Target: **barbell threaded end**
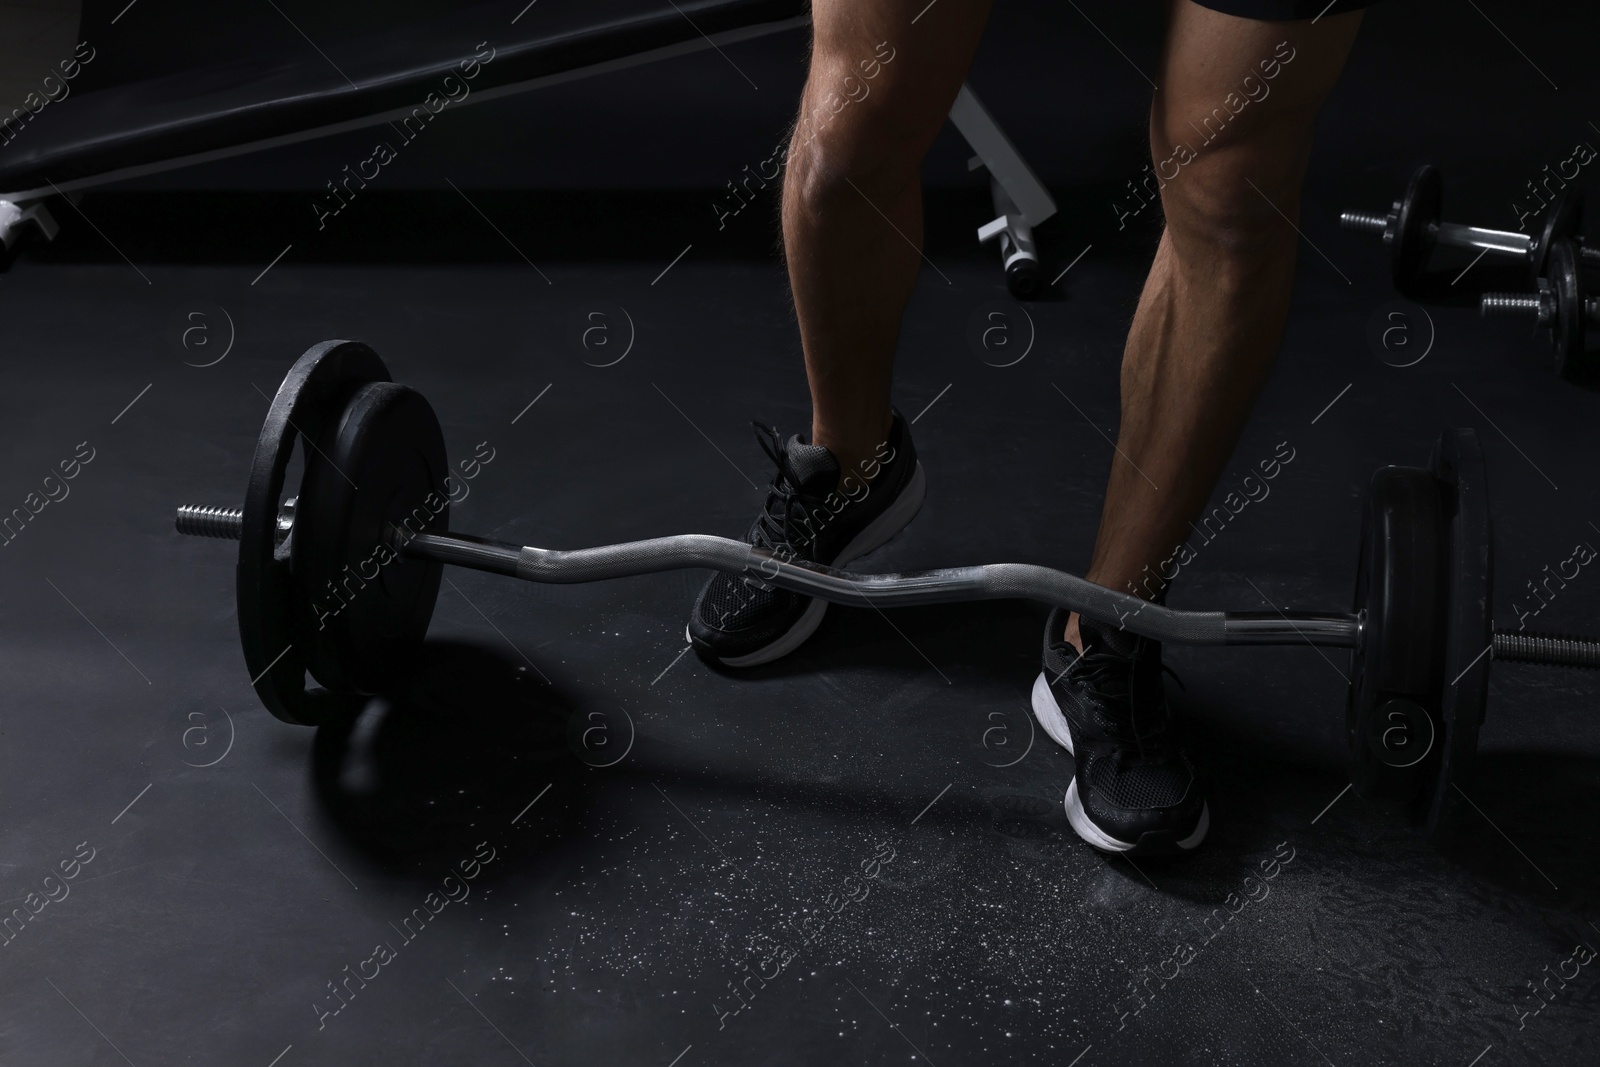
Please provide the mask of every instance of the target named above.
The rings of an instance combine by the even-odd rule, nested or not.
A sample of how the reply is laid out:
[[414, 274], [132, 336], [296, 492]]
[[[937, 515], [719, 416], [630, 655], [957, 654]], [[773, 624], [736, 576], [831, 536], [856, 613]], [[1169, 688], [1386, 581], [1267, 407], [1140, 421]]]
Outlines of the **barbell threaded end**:
[[1495, 630], [1492, 640], [1492, 657], [1497, 660], [1532, 663], [1549, 666], [1559, 666], [1600, 669], [1600, 640], [1586, 637], [1521, 631], [1511, 632]]
[[1544, 300], [1540, 294], [1525, 294], [1491, 292], [1480, 295], [1480, 314], [1485, 316], [1498, 315], [1543, 315]]
[[1340, 221], [1342, 228], [1354, 231], [1371, 233], [1380, 236], [1386, 235], [1389, 227], [1389, 221], [1387, 217], [1366, 212], [1350, 211], [1341, 212]]
[[237, 540], [242, 539], [243, 509], [210, 506], [182, 505], [176, 511], [176, 528], [180, 534]]

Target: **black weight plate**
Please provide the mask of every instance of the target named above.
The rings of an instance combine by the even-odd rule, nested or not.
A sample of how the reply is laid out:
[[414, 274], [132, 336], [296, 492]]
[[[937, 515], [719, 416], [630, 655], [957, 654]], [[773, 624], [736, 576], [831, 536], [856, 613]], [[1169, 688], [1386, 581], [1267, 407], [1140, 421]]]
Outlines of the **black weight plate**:
[[1422, 797], [1424, 822], [1431, 837], [1444, 837], [1461, 799], [1459, 788], [1474, 761], [1487, 698], [1492, 636], [1492, 536], [1485, 463], [1474, 431], [1468, 427], [1447, 431], [1441, 436], [1430, 465], [1438, 481], [1447, 543], [1443, 547], [1447, 567], [1442, 640], [1444, 654], [1439, 705], [1442, 733], [1438, 743], [1439, 761], [1436, 781], [1429, 796]]
[[1440, 598], [1440, 517], [1438, 488], [1429, 470], [1392, 466], [1378, 469], [1372, 479], [1364, 509], [1354, 608], [1363, 619], [1362, 640], [1352, 659], [1346, 721], [1352, 781], [1361, 796], [1412, 797], [1431, 772], [1428, 754], [1434, 730], [1439, 663], [1437, 629]]
[[1552, 335], [1556, 372], [1567, 380], [1577, 376], [1582, 367], [1586, 339], [1584, 295], [1578, 272], [1576, 248], [1569, 240], [1559, 240], [1549, 249], [1548, 280], [1553, 288], [1556, 304]]
[[297, 592], [294, 605], [311, 675], [333, 692], [368, 695], [400, 693], [416, 664], [441, 584], [442, 564], [401, 556], [387, 530], [394, 528], [410, 534], [447, 531], [449, 502], [444, 440], [435, 414], [420, 393], [401, 385], [380, 381], [359, 387], [349, 401], [339, 424], [325, 435], [321, 453], [308, 457], [296, 514], [292, 560]]
[[1540, 279], [1546, 278], [1550, 251], [1556, 243], [1575, 238], [1581, 235], [1584, 205], [1584, 195], [1582, 187], [1569, 187], [1559, 192], [1545, 216], [1531, 246], [1529, 255], [1530, 281], [1536, 288]]
[[1391, 249], [1393, 279], [1397, 290], [1406, 295], [1414, 295], [1425, 275], [1433, 252], [1442, 206], [1442, 177], [1434, 166], [1426, 164], [1416, 170], [1409, 181], [1398, 215], [1395, 236]]
[[[314, 446], [342, 412], [348, 397], [362, 384], [389, 380], [387, 369], [373, 351], [358, 342], [332, 340], [315, 345], [296, 361], [277, 391], [259, 436], [243, 507], [243, 525], [236, 577], [237, 612], [245, 661], [260, 699], [277, 718], [294, 724], [315, 725], [341, 717], [358, 707], [349, 697], [305, 687], [307, 650], [298, 643], [291, 610], [296, 593], [291, 568], [292, 535], [280, 546], [275, 529], [286, 469], [297, 437]], [[315, 456], [315, 448], [303, 446], [307, 454]]]

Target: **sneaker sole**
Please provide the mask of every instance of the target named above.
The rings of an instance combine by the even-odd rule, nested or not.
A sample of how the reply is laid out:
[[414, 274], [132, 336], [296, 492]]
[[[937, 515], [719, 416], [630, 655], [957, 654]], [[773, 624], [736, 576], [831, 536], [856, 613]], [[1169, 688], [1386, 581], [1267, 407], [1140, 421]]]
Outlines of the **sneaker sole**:
[[[926, 481], [923, 468], [919, 460], [910, 480], [895, 501], [876, 519], [847, 544], [830, 566], [839, 569], [884, 545], [908, 525], [920, 510], [925, 497]], [[723, 666], [738, 668], [760, 665], [784, 657], [802, 644], [818, 629], [829, 603], [819, 598], [813, 598], [793, 625], [770, 644], [753, 652], [733, 657], [713, 657]], [[684, 636], [692, 644], [687, 623]]]
[[[1093, 823], [1083, 806], [1079, 795], [1075, 767], [1074, 776], [1066, 792], [1064, 807], [1069, 824], [1082, 839], [1095, 848], [1110, 852], [1132, 852], [1139, 846], [1111, 837]], [[1049, 686], [1045, 674], [1042, 670], [1032, 686], [1031, 705], [1035, 716], [1047, 734], [1071, 754], [1075, 753], [1066, 718]], [[1209, 804], [1204, 802], [1196, 827], [1190, 835], [1175, 842], [1179, 850], [1191, 850], [1201, 843], [1209, 828]]]

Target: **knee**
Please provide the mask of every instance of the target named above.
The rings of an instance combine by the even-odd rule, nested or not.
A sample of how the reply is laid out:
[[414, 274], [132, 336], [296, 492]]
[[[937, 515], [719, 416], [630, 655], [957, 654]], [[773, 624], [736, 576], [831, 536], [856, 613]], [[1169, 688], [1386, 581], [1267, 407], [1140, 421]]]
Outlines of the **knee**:
[[[863, 195], [876, 204], [892, 201], [919, 181], [921, 161], [943, 120], [926, 122], [917, 101], [907, 98], [903, 87], [886, 85], [887, 77], [871, 87], [850, 77], [848, 69], [824, 56], [813, 60], [813, 74], [802, 96], [802, 109], [791, 139], [785, 178], [786, 192], [808, 209], [819, 209], [847, 198], [858, 202]], [[857, 93], [829, 91], [826, 86], [847, 85], [856, 82]]]
[[1275, 123], [1212, 142], [1175, 133], [1152, 139], [1176, 145], [1172, 163], [1158, 158], [1157, 169], [1163, 180], [1161, 195], [1168, 230], [1179, 252], [1189, 249], [1210, 256], [1249, 261], [1270, 256], [1297, 239], [1300, 192], [1310, 148], [1309, 126]]
[[891, 131], [879, 128], [871, 121], [842, 122], [837, 120], [818, 129], [808, 130], [804, 122], [796, 128], [785, 174], [785, 189], [807, 212], [823, 210], [844, 199], [859, 201], [863, 196], [874, 203], [892, 202], [919, 180], [921, 157], [898, 142]]
[[1212, 162], [1180, 174], [1161, 191], [1167, 229], [1179, 251], [1190, 249], [1225, 258], [1247, 260], [1266, 256], [1294, 241], [1299, 209], [1300, 180], [1268, 179], [1262, 169], [1251, 166], [1248, 159]]

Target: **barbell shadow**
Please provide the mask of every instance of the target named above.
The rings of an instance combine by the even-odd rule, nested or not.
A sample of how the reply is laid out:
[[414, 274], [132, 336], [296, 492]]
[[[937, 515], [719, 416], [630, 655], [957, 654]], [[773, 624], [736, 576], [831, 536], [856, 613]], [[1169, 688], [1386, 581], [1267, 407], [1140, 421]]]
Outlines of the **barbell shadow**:
[[[924, 793], [774, 780], [733, 771], [682, 767], [673, 749], [640, 733], [627, 760], [607, 769], [589, 765], [573, 749], [573, 721], [582, 721], [587, 702], [554, 689], [509, 655], [470, 643], [429, 640], [413, 691], [404, 700], [374, 700], [356, 720], [318, 728], [312, 769], [318, 795], [351, 844], [396, 871], [433, 858], [445, 864], [469, 854], [478, 841], [505, 842], [517, 831], [518, 848], [502, 848], [498, 876], [530, 863], [547, 865], [578, 844], [597, 793], [620, 785], [669, 788], [681, 804], [746, 798], [857, 823], [873, 832], [902, 832]], [[1210, 774], [1217, 830], [1207, 848], [1190, 857], [1109, 863], [1132, 891], [1148, 889], [1195, 903], [1216, 902], [1284, 839], [1302, 850], [1342, 850], [1351, 839], [1383, 841], [1395, 814], [1391, 804], [1349, 796], [1320, 832], [1304, 818], [1339, 791], [1342, 757], [1333, 750], [1321, 761], [1257, 731], [1239, 731], [1216, 700], [1174, 692], [1172, 705], [1193, 753]], [[1466, 809], [1444, 842], [1444, 857], [1492, 885], [1542, 901], [1584, 899], [1600, 893], [1600, 864], [1592, 845], [1600, 838], [1600, 758], [1554, 753], [1487, 753], [1466, 787], [1484, 815]], [[1063, 878], [1084, 861], [1099, 862], [1073, 835], [1060, 809], [1059, 794], [1071, 770], [1071, 756], [1048, 743], [1012, 769], [988, 772], [916, 819], [918, 848], [902, 888], [915, 888], [996, 836], [1026, 841], [1043, 859], [1063, 862]], [[548, 784], [550, 794], [516, 828], [509, 822]], [[1034, 630], [1032, 605], [1023, 605], [1016, 624]], [[893, 614], [938, 613], [936, 609], [907, 609]], [[1517, 856], [1502, 833], [1526, 854]]]
[[[1591, 359], [1569, 372], [1565, 379], [1568, 384], [1592, 393], [1600, 393], [1600, 363]], [[1533, 357], [1546, 362], [1549, 358], [1548, 351], [1540, 352], [1536, 350]]]
[[[582, 753], [580, 737], [592, 710], [614, 717], [618, 708], [554, 690], [520, 662], [493, 649], [463, 642], [425, 641], [416, 680], [404, 698], [373, 698], [355, 719], [325, 724], [317, 729], [311, 765], [317, 796], [348, 841], [378, 863], [398, 869], [435, 859], [445, 863], [470, 854], [477, 842], [522, 838], [517, 848], [500, 850], [511, 862], [495, 865], [500, 876], [520, 865], [544, 861], [581, 835], [598, 792], [626, 785], [763, 800], [815, 814], [835, 815], [888, 831], [906, 828], [928, 796], [875, 788], [845, 790], [834, 784], [777, 781], [732, 770], [694, 770], [681, 765], [681, 752], [640, 732], [633, 740], [626, 759], [605, 767], [609, 754]], [[984, 802], [960, 795], [945, 798], [915, 823], [932, 831], [986, 827], [994, 814]], [[1058, 811], [1059, 797], [1047, 804]]]
[[581, 827], [589, 798], [582, 779], [586, 769], [567, 747], [568, 725], [575, 703], [542, 681], [526, 665], [490, 649], [467, 643], [432, 640], [423, 643], [417, 676], [404, 697], [371, 699], [357, 717], [319, 726], [313, 747], [312, 772], [317, 796], [349, 842], [378, 863], [393, 866], [433, 857], [446, 865], [470, 854], [480, 840], [499, 846], [517, 831], [511, 820], [549, 783], [551, 803], [538, 810], [544, 837], [555, 841]]
[[[375, 861], [398, 870], [432, 860], [448, 865], [486, 839], [498, 846], [520, 837], [493, 872], [500, 876], [527, 864], [547, 864], [578, 842], [597, 793], [620, 785], [669, 788], [681, 804], [704, 797], [753, 799], [861, 825], [871, 832], [916, 832], [926, 881], [995, 835], [1027, 841], [1070, 868], [1092, 857], [1067, 827], [1057, 796], [1070, 773], [1071, 757], [1049, 745], [1013, 769], [987, 775], [910, 822], [926, 792], [767, 779], [732, 770], [700, 770], [677, 766], [673, 750], [641, 733], [626, 760], [606, 769], [587, 764], [572, 748], [572, 723], [581, 719], [586, 702], [550, 688], [519, 662], [484, 646], [429, 640], [416, 684], [404, 700], [374, 700], [356, 720], [319, 727], [312, 752], [317, 795], [349, 842]], [[1558, 753], [1486, 753], [1468, 788], [1483, 816], [1467, 808], [1444, 843], [1447, 859], [1503, 890], [1545, 901], [1592, 899], [1600, 890], [1600, 861], [1592, 844], [1600, 840], [1600, 758]], [[1338, 848], [1299, 818], [1337, 790], [1340, 760], [1285, 759], [1285, 746], [1217, 724], [1225, 718], [1212, 703], [1174, 694], [1174, 708], [1193, 750], [1210, 772], [1218, 833], [1203, 853], [1174, 862], [1153, 856], [1135, 867], [1109, 860], [1132, 888], [1152, 885], [1161, 894], [1204, 904], [1252, 873], [1254, 860], [1286, 838], [1300, 848]], [[1383, 836], [1391, 814], [1348, 796], [1334, 835]], [[535, 796], [548, 803], [522, 811]]]
[[[471, 643], [430, 639], [423, 644], [416, 678], [403, 698], [372, 698], [357, 716], [317, 727], [311, 771], [318, 799], [348, 842], [375, 863], [400, 871], [436, 860], [444, 864], [471, 854], [477, 842], [517, 842], [491, 870], [500, 877], [524, 865], [549, 863], [581, 837], [598, 793], [624, 785], [712, 792], [724, 797], [756, 798], [812, 812], [848, 815], [879, 827], [902, 828], [927, 797], [876, 789], [844, 791], [834, 785], [774, 781], [730, 770], [693, 771], [677, 764], [677, 750], [639, 731], [628, 740], [613, 701], [598, 702], [552, 688], [523, 663], [492, 648]], [[989, 810], [975, 801], [946, 798], [919, 821], [930, 828], [987, 822]], [[610, 751], [584, 742], [598, 712], [619, 736], [605, 743], [627, 748], [628, 756], [609, 767]]]
[[1600, 756], [1555, 750], [1481, 752], [1471, 780], [1461, 784], [1470, 799], [1439, 844], [1443, 855], [1483, 881], [1500, 890], [1556, 907], [1591, 908], [1600, 895]]
[[[912, 826], [956, 835], [945, 851], [977, 849], [981, 840], [1003, 837], [1062, 865], [1062, 879], [1073, 877], [1084, 864], [1108, 864], [1134, 889], [1155, 891], [1195, 903], [1215, 903], [1287, 838], [1307, 844], [1295, 819], [1339, 790], [1341, 759], [1334, 751], [1323, 766], [1284, 760], [1285, 748], [1259, 742], [1241, 743], [1241, 736], [1213, 726], [1218, 714], [1173, 692], [1173, 706], [1185, 735], [1210, 771], [1226, 771], [1228, 780], [1241, 786], [1212, 792], [1214, 833], [1202, 850], [1181, 856], [1140, 858], [1136, 867], [1117, 857], [1095, 852], [1070, 828], [1061, 802], [1073, 768], [1073, 756], [1042, 735], [1027, 757], [1002, 770], [968, 752], [952, 752], [952, 770], [927, 777], [921, 792], [765, 780], [727, 771], [665, 767], [654, 761], [660, 749], [641, 739], [631, 759], [608, 772], [646, 786], [652, 783], [676, 790], [756, 799], [817, 813], [860, 813], [888, 832], [908, 831]], [[1019, 716], [1030, 716], [1023, 685], [1005, 688], [1018, 693], [1015, 710]], [[923, 813], [918, 812], [953, 776], [957, 786]], [[817, 735], [817, 754], [825, 752], [826, 735]], [[1010, 680], [1027, 682], [1032, 667]], [[1275, 817], [1262, 818], [1259, 813], [1270, 807]], [[1224, 815], [1215, 814], [1220, 794]], [[1369, 814], [1374, 827], [1384, 820]]]
[[[1600, 898], [1600, 756], [1558, 750], [1482, 751], [1470, 772], [1456, 787], [1465, 795], [1428, 848], [1414, 834], [1394, 829], [1408, 820], [1409, 800], [1339, 793], [1347, 780], [1344, 755], [1336, 747], [1309, 759], [1255, 731], [1242, 731], [1221, 723], [1239, 718], [1212, 701], [1182, 695], [1172, 701], [1192, 753], [1208, 772], [1214, 829], [1206, 848], [1223, 847], [1246, 855], [1265, 850], [1286, 837], [1299, 849], [1349, 853], [1350, 858], [1386, 853], [1399, 871], [1414, 867], [1419, 878], [1441, 860], [1488, 885], [1543, 906], [1567, 907]], [[1184, 878], [1182, 863], [1169, 865], [1175, 878]], [[1153, 860], [1140, 864], [1159, 879]], [[1322, 807], [1338, 795], [1337, 805], [1324, 812]]]

